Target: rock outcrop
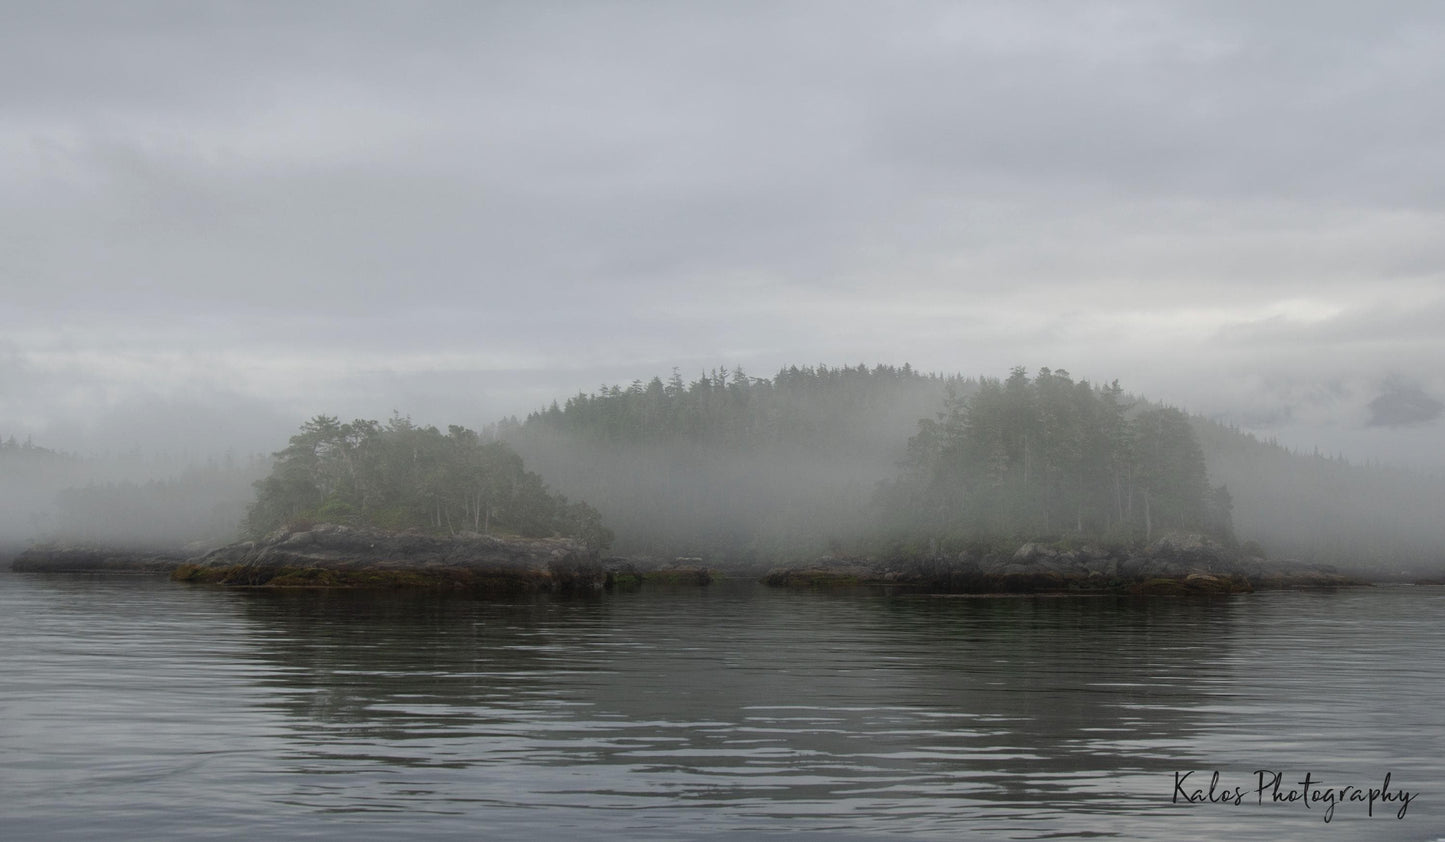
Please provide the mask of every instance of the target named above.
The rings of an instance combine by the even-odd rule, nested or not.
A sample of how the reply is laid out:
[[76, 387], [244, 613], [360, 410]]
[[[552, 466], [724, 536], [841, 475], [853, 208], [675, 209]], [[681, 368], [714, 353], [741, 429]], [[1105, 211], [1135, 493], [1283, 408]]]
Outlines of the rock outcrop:
[[1336, 568], [1329, 565], [1309, 563], [1291, 559], [1277, 560], [1267, 560], [1260, 558], [1247, 558], [1242, 562], [1249, 578], [1260, 589], [1293, 589], [1347, 587], [1367, 584], [1364, 580], [1342, 573]]
[[1039, 543], [1026, 543], [1011, 552], [985, 551], [912, 559], [823, 559], [810, 566], [772, 570], [764, 579], [765, 583], [783, 586], [877, 584], [909, 587], [929, 591], [972, 594], [1105, 593], [1148, 595], [1226, 594], [1252, 592], [1256, 576], [1273, 587], [1294, 581], [1299, 586], [1361, 584], [1350, 580], [1318, 576], [1312, 571], [1300, 578], [1290, 571], [1268, 572], [1273, 569], [1244, 563], [1235, 552], [1216, 541], [1198, 534], [1170, 533], [1141, 548], [1105, 548], [1087, 545], [1071, 549]]
[[[17, 571], [169, 573], [179, 581], [274, 587], [413, 587], [494, 593], [587, 592], [652, 583], [705, 586], [717, 575], [698, 559], [602, 558], [571, 539], [498, 538], [469, 532], [449, 537], [320, 523], [306, 529], [282, 529], [260, 540], [236, 543], [188, 559], [182, 552], [142, 552], [90, 546], [37, 545], [19, 554], [11, 566]], [[890, 559], [823, 558], [810, 565], [772, 570], [762, 579], [767, 584], [792, 587], [826, 585], [889, 585], [929, 592], [976, 594], [1101, 593], [1148, 595], [1238, 594], [1260, 588], [1338, 587], [1365, 584], [1325, 566], [1244, 558], [1214, 540], [1195, 534], [1171, 533], [1144, 547], [1112, 548], [1026, 543], [1009, 552], [992, 549], [920, 558]]]
[[233, 544], [192, 559], [174, 569], [173, 578], [183, 581], [278, 587], [365, 587], [408, 586], [491, 592], [580, 592], [601, 590], [607, 578], [598, 555], [571, 539], [500, 538], [473, 533], [438, 536], [321, 523], [306, 530], [280, 530], [261, 540]]

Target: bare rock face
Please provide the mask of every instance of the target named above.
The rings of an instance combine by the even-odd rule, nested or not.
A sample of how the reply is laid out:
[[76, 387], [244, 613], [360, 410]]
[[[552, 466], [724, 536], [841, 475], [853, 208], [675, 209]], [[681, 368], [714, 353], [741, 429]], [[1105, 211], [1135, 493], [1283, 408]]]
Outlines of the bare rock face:
[[177, 568], [173, 576], [176, 580], [258, 586], [413, 586], [449, 589], [517, 592], [549, 591], [553, 592], [601, 590], [606, 576], [598, 555], [572, 539], [500, 538], [473, 533], [439, 536], [322, 523], [306, 530], [279, 530], [261, 540], [232, 544], [191, 560]]

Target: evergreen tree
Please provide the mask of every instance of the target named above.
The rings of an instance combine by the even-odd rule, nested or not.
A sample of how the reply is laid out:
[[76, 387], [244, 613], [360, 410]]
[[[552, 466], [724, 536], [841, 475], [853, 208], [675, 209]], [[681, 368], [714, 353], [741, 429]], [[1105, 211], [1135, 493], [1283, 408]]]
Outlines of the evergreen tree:
[[568, 535], [603, 550], [612, 538], [595, 509], [550, 492], [539, 476], [524, 469], [521, 457], [503, 442], [486, 440], [471, 429], [453, 425], [445, 435], [433, 427], [420, 427], [398, 414], [385, 425], [363, 419], [342, 425], [335, 417], [318, 416], [305, 423], [283, 451], [277, 452], [271, 473], [256, 484], [257, 493], [245, 519], [245, 530], [256, 537], [293, 522], [316, 520], [445, 533], [502, 531], [529, 536]]
[[1074, 382], [1067, 371], [1042, 368], [1034, 379], [1017, 367], [1004, 382], [985, 380], [969, 397], [950, 399], [938, 420], [923, 420], [910, 443], [902, 474], [879, 498], [890, 532], [956, 540], [1009, 537], [1027, 539], [1065, 534], [1150, 538], [1161, 528], [1208, 530], [1222, 536], [1230, 535], [1227, 491], [1210, 492], [1202, 452], [1185, 415], [1176, 409], [1145, 409], [1130, 420], [1117, 382], [1098, 390], [1085, 381]]

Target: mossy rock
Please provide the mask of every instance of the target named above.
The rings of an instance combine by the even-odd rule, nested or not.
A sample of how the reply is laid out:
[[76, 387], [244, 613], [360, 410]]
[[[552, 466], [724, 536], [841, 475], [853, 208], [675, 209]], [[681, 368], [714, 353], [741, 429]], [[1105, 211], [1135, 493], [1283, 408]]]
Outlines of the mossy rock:
[[819, 587], [838, 587], [857, 586], [867, 583], [856, 574], [816, 569], [806, 569], [798, 570], [790, 569], [769, 572], [763, 579], [763, 583], [771, 586], [800, 588]]
[[1164, 578], [1155, 578], [1136, 583], [1129, 588], [1129, 593], [1135, 595], [1164, 596], [1178, 596], [1190, 593], [1189, 589], [1181, 580]]
[[220, 583], [225, 582], [233, 571], [233, 567], [212, 567], [188, 563], [177, 566], [173, 571], [170, 578], [174, 581], [196, 583]]
[[170, 577], [173, 581], [186, 582], [197, 581], [203, 569], [199, 565], [187, 563], [184, 563], [177, 566], [172, 572]]
[[296, 570], [284, 570], [279, 572], [269, 580], [266, 584], [273, 587], [336, 587], [340, 582], [339, 571], [319, 568], [304, 568]]
[[606, 588], [635, 589], [640, 587], [643, 581], [643, 577], [641, 574], [628, 572], [608, 572], [606, 580]]

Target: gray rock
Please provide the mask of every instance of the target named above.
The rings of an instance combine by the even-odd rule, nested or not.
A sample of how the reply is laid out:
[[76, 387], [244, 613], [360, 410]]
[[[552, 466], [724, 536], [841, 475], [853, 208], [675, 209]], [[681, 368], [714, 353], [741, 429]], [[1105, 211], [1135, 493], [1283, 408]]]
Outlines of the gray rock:
[[321, 523], [307, 530], [280, 530], [259, 541], [239, 542], [189, 560], [177, 578], [264, 585], [285, 577], [287, 584], [356, 584], [370, 581], [465, 586], [487, 582], [532, 590], [601, 589], [607, 577], [599, 556], [574, 540], [557, 538], [500, 538], [473, 533], [439, 536]]

